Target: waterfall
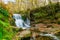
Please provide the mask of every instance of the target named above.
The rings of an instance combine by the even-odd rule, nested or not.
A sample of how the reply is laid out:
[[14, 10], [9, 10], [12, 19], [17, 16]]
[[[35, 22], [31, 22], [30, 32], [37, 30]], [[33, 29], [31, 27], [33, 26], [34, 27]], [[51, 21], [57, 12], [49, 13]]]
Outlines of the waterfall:
[[[30, 21], [27, 17], [25, 21], [23, 20], [21, 14], [13, 14], [13, 18], [15, 19], [15, 23], [18, 28], [20, 28], [25, 29], [30, 28]], [[38, 35], [43, 36], [52, 37], [53, 39], [54, 40], [59, 40], [56, 36], [52, 34], [47, 34], [41, 33]], [[35, 40], [36, 39], [34, 35], [32, 36], [34, 37], [29, 39], [31, 40]]]
[[54, 40], [59, 40], [55, 35], [51, 34], [45, 34], [41, 33], [40, 36], [45, 36], [54, 38], [52, 39]]
[[30, 27], [30, 21], [27, 17], [25, 21], [23, 20], [21, 14], [13, 14], [13, 18], [15, 19], [15, 23], [18, 28], [20, 28], [25, 29]]
[[30, 20], [27, 18], [26, 17], [25, 23], [30, 26]]

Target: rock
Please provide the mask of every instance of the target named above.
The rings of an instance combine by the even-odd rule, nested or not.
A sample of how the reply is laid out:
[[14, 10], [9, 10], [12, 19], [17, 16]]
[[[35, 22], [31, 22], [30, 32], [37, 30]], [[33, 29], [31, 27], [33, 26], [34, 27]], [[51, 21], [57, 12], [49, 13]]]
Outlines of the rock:
[[28, 37], [26, 36], [30, 35], [31, 32], [29, 30], [25, 30], [20, 33], [20, 37]]

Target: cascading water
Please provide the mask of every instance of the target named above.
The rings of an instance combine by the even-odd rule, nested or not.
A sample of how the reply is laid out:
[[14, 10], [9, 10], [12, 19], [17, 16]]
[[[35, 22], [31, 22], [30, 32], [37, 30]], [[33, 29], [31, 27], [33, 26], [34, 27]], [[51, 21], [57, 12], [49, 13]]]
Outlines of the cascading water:
[[30, 20], [27, 18], [25, 22], [26, 22], [26, 24], [30, 25]]
[[19, 14], [13, 14], [13, 18], [15, 19], [15, 23], [18, 28], [20, 28], [25, 29], [30, 27], [30, 21], [27, 17], [26, 21], [23, 21], [22, 16]]
[[[25, 29], [30, 27], [30, 21], [27, 17], [25, 21], [23, 21], [22, 16], [19, 14], [13, 14], [13, 18], [15, 19], [15, 23], [18, 28], [20, 28]], [[52, 39], [54, 40], [59, 40], [55, 35], [51, 34], [46, 34], [40, 33], [40, 36], [45, 36], [54, 38]], [[29, 40], [35, 40], [36, 39], [34, 35], [33, 38], [34, 39], [30, 38]]]
[[55, 35], [51, 34], [45, 34], [41, 33], [40, 36], [45, 36], [54, 38], [52, 39], [54, 40], [59, 40]]

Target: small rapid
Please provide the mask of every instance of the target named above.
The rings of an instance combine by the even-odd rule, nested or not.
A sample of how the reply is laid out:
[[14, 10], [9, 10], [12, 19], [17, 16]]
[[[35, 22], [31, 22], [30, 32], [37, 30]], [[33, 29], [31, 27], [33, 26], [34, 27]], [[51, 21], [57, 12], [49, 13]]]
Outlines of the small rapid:
[[41, 33], [40, 36], [44, 36], [53, 38], [53, 40], [59, 40], [59, 38], [53, 34], [45, 34]]

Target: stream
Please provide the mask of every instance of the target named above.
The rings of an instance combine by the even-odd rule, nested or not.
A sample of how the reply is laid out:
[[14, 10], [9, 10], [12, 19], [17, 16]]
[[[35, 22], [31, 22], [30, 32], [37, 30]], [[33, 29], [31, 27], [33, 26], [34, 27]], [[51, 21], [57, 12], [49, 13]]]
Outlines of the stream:
[[42, 34], [44, 33], [40, 34], [40, 36], [45, 36], [53, 38], [53, 40], [59, 40], [59, 38], [53, 34]]
[[[13, 14], [13, 17], [15, 20], [16, 27], [24, 29], [30, 28], [31, 27], [30, 25], [30, 21], [27, 17], [25, 21], [23, 20], [21, 14]], [[59, 40], [59, 38], [56, 38], [58, 37], [52, 34], [47, 34], [41, 33], [38, 35], [42, 36], [49, 37], [53, 38], [53, 40]], [[27, 38], [23, 38], [23, 40], [26, 40], [24, 39], [29, 40], [35, 40], [36, 39], [34, 35], [32, 38], [28, 37]], [[44, 38], [43, 37], [43, 39], [44, 39]]]

